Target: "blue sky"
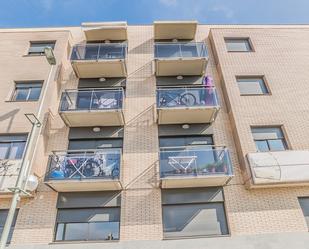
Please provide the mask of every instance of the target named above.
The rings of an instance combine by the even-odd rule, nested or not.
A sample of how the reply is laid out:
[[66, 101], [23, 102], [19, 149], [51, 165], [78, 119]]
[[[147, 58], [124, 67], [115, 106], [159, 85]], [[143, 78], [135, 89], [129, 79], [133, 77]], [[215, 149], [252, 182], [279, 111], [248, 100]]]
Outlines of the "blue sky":
[[197, 19], [200, 23], [219, 24], [278, 24], [282, 23], [297, 24], [309, 23], [309, 0], [0, 0], [0, 27], [26, 27], [49, 26], [78, 26], [81, 22], [90, 21], [128, 21], [129, 24], [148, 24], [153, 22], [153, 20], [168, 20]]

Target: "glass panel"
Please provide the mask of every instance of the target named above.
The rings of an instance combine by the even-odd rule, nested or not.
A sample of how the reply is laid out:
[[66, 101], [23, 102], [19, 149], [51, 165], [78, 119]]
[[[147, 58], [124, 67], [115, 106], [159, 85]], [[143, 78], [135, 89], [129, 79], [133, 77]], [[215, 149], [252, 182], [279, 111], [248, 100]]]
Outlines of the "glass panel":
[[263, 79], [261, 78], [238, 78], [237, 80], [239, 88], [241, 94], [264, 94], [268, 93], [268, 91], [265, 84]]
[[81, 91], [79, 93], [78, 91], [77, 98], [76, 108], [79, 109], [90, 109], [91, 105], [92, 92], [86, 91], [85, 92]]
[[299, 198], [299, 202], [302, 210], [305, 217], [306, 222], [308, 227], [309, 227], [309, 198], [305, 197], [301, 197], [303, 198]]
[[67, 223], [65, 227], [65, 233], [64, 240], [87, 240], [88, 236], [88, 223]]
[[11, 144], [9, 143], [0, 143], [0, 159], [7, 159], [8, 156], [8, 152], [10, 148]]
[[73, 150], [92, 149], [113, 148], [122, 148], [122, 146], [123, 140], [121, 139], [97, 139], [89, 140], [91, 139], [87, 140], [70, 140], [69, 143], [69, 150]]
[[256, 147], [259, 152], [265, 152], [269, 151], [269, 148], [266, 140], [257, 140], [256, 142], [255, 140]]
[[121, 106], [119, 102], [120, 99], [121, 101], [121, 94], [123, 94], [119, 91], [95, 91], [93, 94], [93, 98], [92, 102], [91, 109], [115, 109]]
[[207, 106], [216, 106], [217, 104], [216, 92], [214, 88], [195, 88], [173, 88], [172, 89], [162, 88], [157, 90], [157, 103], [158, 107], [166, 108], [169, 107], [184, 107]]
[[27, 135], [23, 135], [25, 134], [21, 135], [0, 135], [0, 142], [4, 142], [19, 141], [26, 141], [27, 139]]
[[277, 139], [275, 140], [268, 140], [269, 147], [271, 151], [284, 151], [286, 149], [285, 146], [285, 145], [282, 139]]
[[260, 140], [267, 139], [277, 139], [284, 138], [281, 129], [278, 127], [258, 127], [254, 128], [251, 128], [251, 129], [253, 136], [254, 139], [262, 139]]
[[34, 53], [38, 53], [39, 54], [44, 53], [44, 48], [47, 47], [52, 47], [50, 48], [54, 49], [55, 43], [53, 42], [31, 42], [30, 48], [29, 51], [30, 54]]
[[228, 232], [223, 204], [224, 203], [211, 203], [207, 204], [202, 204], [180, 205], [163, 206], [163, 220], [164, 234], [166, 237], [189, 236], [216, 235], [221, 235], [228, 234]]
[[58, 240], [63, 240], [64, 227], [65, 225], [61, 223], [56, 225], [58, 226], [57, 227], [55, 240], [57, 241]]
[[180, 46], [180, 44], [156, 44], [156, 54], [155, 56], [160, 58], [160, 57], [164, 58], [167, 57], [181, 57]]
[[[8, 210], [7, 209], [3, 210], [0, 210], [0, 238], [3, 230], [4, 224], [5, 224], [8, 213]], [[8, 239], [8, 243], [10, 243], [14, 230], [18, 214], [19, 210], [17, 209], [14, 215], [14, 216], [11, 228], [9, 234]]]
[[13, 142], [11, 146], [11, 149], [9, 154], [8, 159], [21, 159], [23, 154], [26, 142]]
[[29, 96], [28, 100], [38, 100], [40, 96], [41, 91], [41, 87], [34, 87], [36, 88], [32, 88], [31, 87]]
[[193, 145], [213, 145], [213, 141], [211, 136], [189, 136], [185, 137], [163, 137], [159, 138], [159, 141], [160, 147], [175, 147], [184, 146], [182, 147]]
[[51, 158], [49, 169], [49, 178], [61, 180], [65, 178], [66, 179], [92, 179], [99, 178], [118, 179], [120, 173], [121, 155], [121, 151], [118, 149], [112, 149], [108, 150], [98, 150], [86, 152], [74, 152], [68, 153], [66, 152], [61, 155], [61, 152]]
[[119, 238], [119, 222], [97, 222], [93, 223], [89, 223], [89, 240], [118, 240]]
[[181, 49], [182, 57], [197, 57], [198, 55], [197, 45], [194, 43], [190, 44], [190, 43], [186, 44], [182, 44], [181, 46]]
[[122, 45], [116, 44], [115, 45], [111, 44], [112, 45], [102, 45], [100, 46], [99, 55], [99, 59], [112, 59], [123, 58], [124, 56], [124, 49]]
[[[98, 59], [99, 47], [98, 45], [86, 45], [85, 48], [85, 54], [83, 59], [90, 60], [96, 60]], [[81, 50], [76, 50], [79, 51]]]
[[29, 88], [17, 88], [15, 91], [15, 95], [14, 100], [18, 100], [16, 101], [23, 100], [27, 100], [29, 91]]
[[232, 51], [237, 52], [237, 51], [242, 52], [248, 52], [252, 50], [249, 41], [246, 39], [227, 39], [225, 40], [227, 48], [228, 51]]
[[222, 174], [226, 175], [230, 173], [230, 162], [228, 154], [226, 150], [222, 149], [212, 149], [211, 147], [203, 146], [199, 146], [195, 148], [185, 149], [164, 150], [160, 152], [160, 167], [161, 177], [183, 177], [190, 176], [190, 177], [203, 175], [206, 176]]

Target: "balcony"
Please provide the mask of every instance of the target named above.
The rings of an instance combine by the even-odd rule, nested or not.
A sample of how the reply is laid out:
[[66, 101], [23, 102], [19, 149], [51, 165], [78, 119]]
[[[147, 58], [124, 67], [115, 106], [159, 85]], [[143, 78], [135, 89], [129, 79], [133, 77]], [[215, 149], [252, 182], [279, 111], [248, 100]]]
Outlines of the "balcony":
[[127, 23], [125, 22], [96, 22], [94, 23], [82, 23], [82, 30], [83, 30], [86, 37], [87, 41], [93, 41], [114, 40], [127, 40]]
[[166, 42], [162, 43], [155, 43], [155, 58], [156, 76], [167, 76], [190, 75], [200, 75], [204, 74], [206, 68], [207, 62], [207, 58], [208, 54], [206, 44], [202, 42], [190, 42], [186, 43], [174, 42], [169, 43]]
[[117, 190], [121, 189], [120, 176], [122, 154], [121, 149], [97, 149], [99, 150], [68, 151], [54, 152], [54, 154], [50, 156], [48, 168], [45, 178], [45, 183], [56, 191], [61, 192], [90, 191], [98, 191]]
[[72, 52], [71, 56], [71, 60], [72, 66], [76, 74], [80, 78], [90, 78], [113, 77], [126, 77], [126, 62], [125, 62], [127, 51], [127, 43], [98, 43], [96, 44], [81, 44], [74, 46]]
[[217, 97], [216, 90], [214, 87], [193, 87], [191, 88], [162, 88], [157, 90], [157, 101], [158, 123], [161, 124], [175, 124], [198, 123], [210, 123], [214, 121], [217, 114], [220, 108]]
[[195, 38], [198, 22], [196, 21], [155, 21], [154, 24], [154, 39], [157, 40], [166, 40], [179, 39], [192, 40]]
[[223, 147], [198, 146], [190, 147], [161, 148], [160, 155], [160, 175], [162, 188], [174, 188], [197, 187], [222, 186], [226, 184], [233, 176], [233, 172], [228, 150]]
[[286, 150], [288, 151], [266, 152], [248, 153], [247, 156], [249, 166], [251, 170], [252, 178], [252, 183], [250, 187], [254, 188], [257, 187], [271, 187], [276, 185], [280, 186], [281, 185], [289, 186], [296, 185], [309, 185], [309, 151], [298, 151]]
[[98, 89], [66, 90], [62, 95], [59, 111], [60, 115], [67, 126], [72, 127], [103, 126], [118, 126], [124, 124], [123, 105], [124, 101], [124, 96], [123, 89]]

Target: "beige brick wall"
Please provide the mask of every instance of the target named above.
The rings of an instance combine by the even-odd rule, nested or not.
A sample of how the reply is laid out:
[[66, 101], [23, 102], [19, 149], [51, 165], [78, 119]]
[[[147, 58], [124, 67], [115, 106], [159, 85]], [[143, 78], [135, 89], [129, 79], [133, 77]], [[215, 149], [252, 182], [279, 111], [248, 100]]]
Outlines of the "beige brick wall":
[[[239, 159], [242, 163], [243, 175], [243, 182], [250, 181], [249, 169], [245, 165], [245, 155], [249, 152], [255, 152], [256, 148], [251, 133], [250, 126], [267, 125], [283, 125], [291, 149], [301, 149], [305, 150], [309, 148], [308, 130], [304, 128], [309, 126], [308, 118], [309, 110], [306, 97], [309, 93], [307, 85], [309, 73], [307, 69], [309, 52], [306, 41], [309, 37], [309, 28], [303, 28], [244, 28], [240, 27], [232, 29], [220, 28], [212, 29], [212, 35], [213, 47], [217, 55], [217, 60], [222, 86], [226, 93], [226, 97], [231, 106], [229, 114], [238, 151]], [[231, 184], [225, 188], [228, 210], [232, 233], [239, 234], [283, 232], [294, 231], [308, 231], [297, 198], [299, 196], [309, 196], [309, 187], [279, 188], [273, 188], [257, 190], [245, 190], [244, 186]], [[243, 75], [264, 75], [271, 91], [271, 96], [240, 96], [235, 76]], [[251, 53], [227, 53], [223, 37], [250, 37], [255, 51]]]
[[[235, 175], [231, 182], [224, 188], [228, 221], [232, 235], [270, 233], [277, 232], [308, 231], [296, 197], [309, 195], [309, 187], [285, 188], [246, 190], [244, 183], [247, 178], [246, 171], [242, 172], [239, 162], [247, 152], [256, 151], [250, 132], [250, 125], [273, 124], [283, 124], [288, 135], [289, 141], [293, 149], [308, 149], [309, 142], [306, 138], [308, 122], [305, 115], [308, 111], [306, 100], [307, 93], [306, 82], [309, 73], [306, 69], [309, 52], [304, 41], [309, 39], [309, 30], [265, 29], [242, 29], [230, 26], [220, 30], [216, 25], [212, 31], [213, 45], [208, 38], [211, 26], [202, 25], [198, 26], [197, 41], [207, 41], [209, 49], [209, 61], [206, 73], [214, 77], [221, 105], [221, 109], [213, 125], [215, 145], [226, 145], [230, 151]], [[121, 226], [120, 232], [121, 240], [162, 240], [161, 192], [158, 183], [158, 129], [155, 120], [155, 78], [153, 74], [153, 26], [129, 26], [128, 31], [129, 40], [128, 71], [125, 105], [125, 119], [122, 178], [123, 189], [122, 193]], [[41, 183], [35, 198], [22, 201], [12, 244], [47, 243], [52, 242], [55, 220], [57, 194]], [[64, 124], [56, 111], [59, 103], [59, 96], [54, 95], [52, 108], [54, 116], [51, 120], [46, 150], [40, 152], [46, 157], [53, 150], [66, 149], [67, 145], [68, 128]], [[234, 75], [251, 75], [264, 75], [270, 84], [272, 95], [268, 97], [240, 97]], [[227, 54], [225, 48], [223, 36], [251, 36], [256, 52], [251, 54]], [[62, 80], [54, 85], [61, 89], [77, 87], [77, 80], [67, 60], [64, 64]], [[38, 160], [36, 169], [42, 181], [47, 162]], [[72, 40], [76, 42], [84, 39], [79, 29], [74, 27]], [[6, 208], [9, 204], [8, 200], [0, 199], [0, 208]], [[15, 132], [25, 123], [15, 125], [10, 129]], [[5, 77], [15, 79], [16, 73], [12, 71]], [[29, 33], [23, 40], [33, 40], [33, 33]], [[225, 102], [227, 99], [232, 105], [230, 112]], [[218, 60], [213, 59], [216, 52]], [[29, 73], [34, 71], [32, 65]], [[20, 121], [21, 116], [15, 118]], [[17, 43], [21, 42], [19, 36]], [[227, 93], [224, 98], [223, 91]], [[5, 109], [0, 109], [1, 114]], [[35, 63], [27, 61], [27, 64]], [[31, 110], [36, 106], [30, 106]]]

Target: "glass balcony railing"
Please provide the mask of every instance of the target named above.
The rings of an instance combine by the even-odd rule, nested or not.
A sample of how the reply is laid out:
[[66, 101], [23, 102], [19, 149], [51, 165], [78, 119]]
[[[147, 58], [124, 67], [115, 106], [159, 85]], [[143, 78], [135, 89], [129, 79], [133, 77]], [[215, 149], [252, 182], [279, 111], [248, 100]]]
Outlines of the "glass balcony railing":
[[71, 60], [99, 60], [120, 59], [124, 59], [126, 58], [127, 50], [127, 44], [125, 43], [97, 43], [95, 44], [79, 44], [74, 46], [72, 52], [71, 56]]
[[208, 56], [208, 53], [207, 48], [205, 43], [201, 42], [196, 42], [178, 43], [180, 42], [174, 43], [175, 42], [168, 43], [164, 42], [164, 43], [157, 42], [159, 43], [155, 43], [155, 58], [169, 59], [184, 58], [204, 58]]
[[232, 176], [232, 167], [228, 151], [225, 147], [199, 146], [192, 146], [190, 147], [160, 148], [160, 173], [161, 179], [166, 178], [180, 177], [211, 176]]
[[47, 174], [45, 179], [46, 181], [55, 180], [92, 179], [119, 179], [120, 174], [121, 158], [121, 149], [96, 149], [98, 150], [69, 151], [65, 151], [55, 152], [50, 157]]
[[157, 90], [157, 108], [166, 108], [189, 107], [215, 107], [219, 105], [217, 97], [216, 90], [214, 87], [207, 87], [185, 88], [178, 88], [162, 88]]
[[123, 103], [123, 98], [124, 96], [123, 89], [84, 89], [80, 90], [67, 90], [62, 94], [60, 106], [60, 112], [71, 111], [95, 110], [113, 110], [122, 109]]

